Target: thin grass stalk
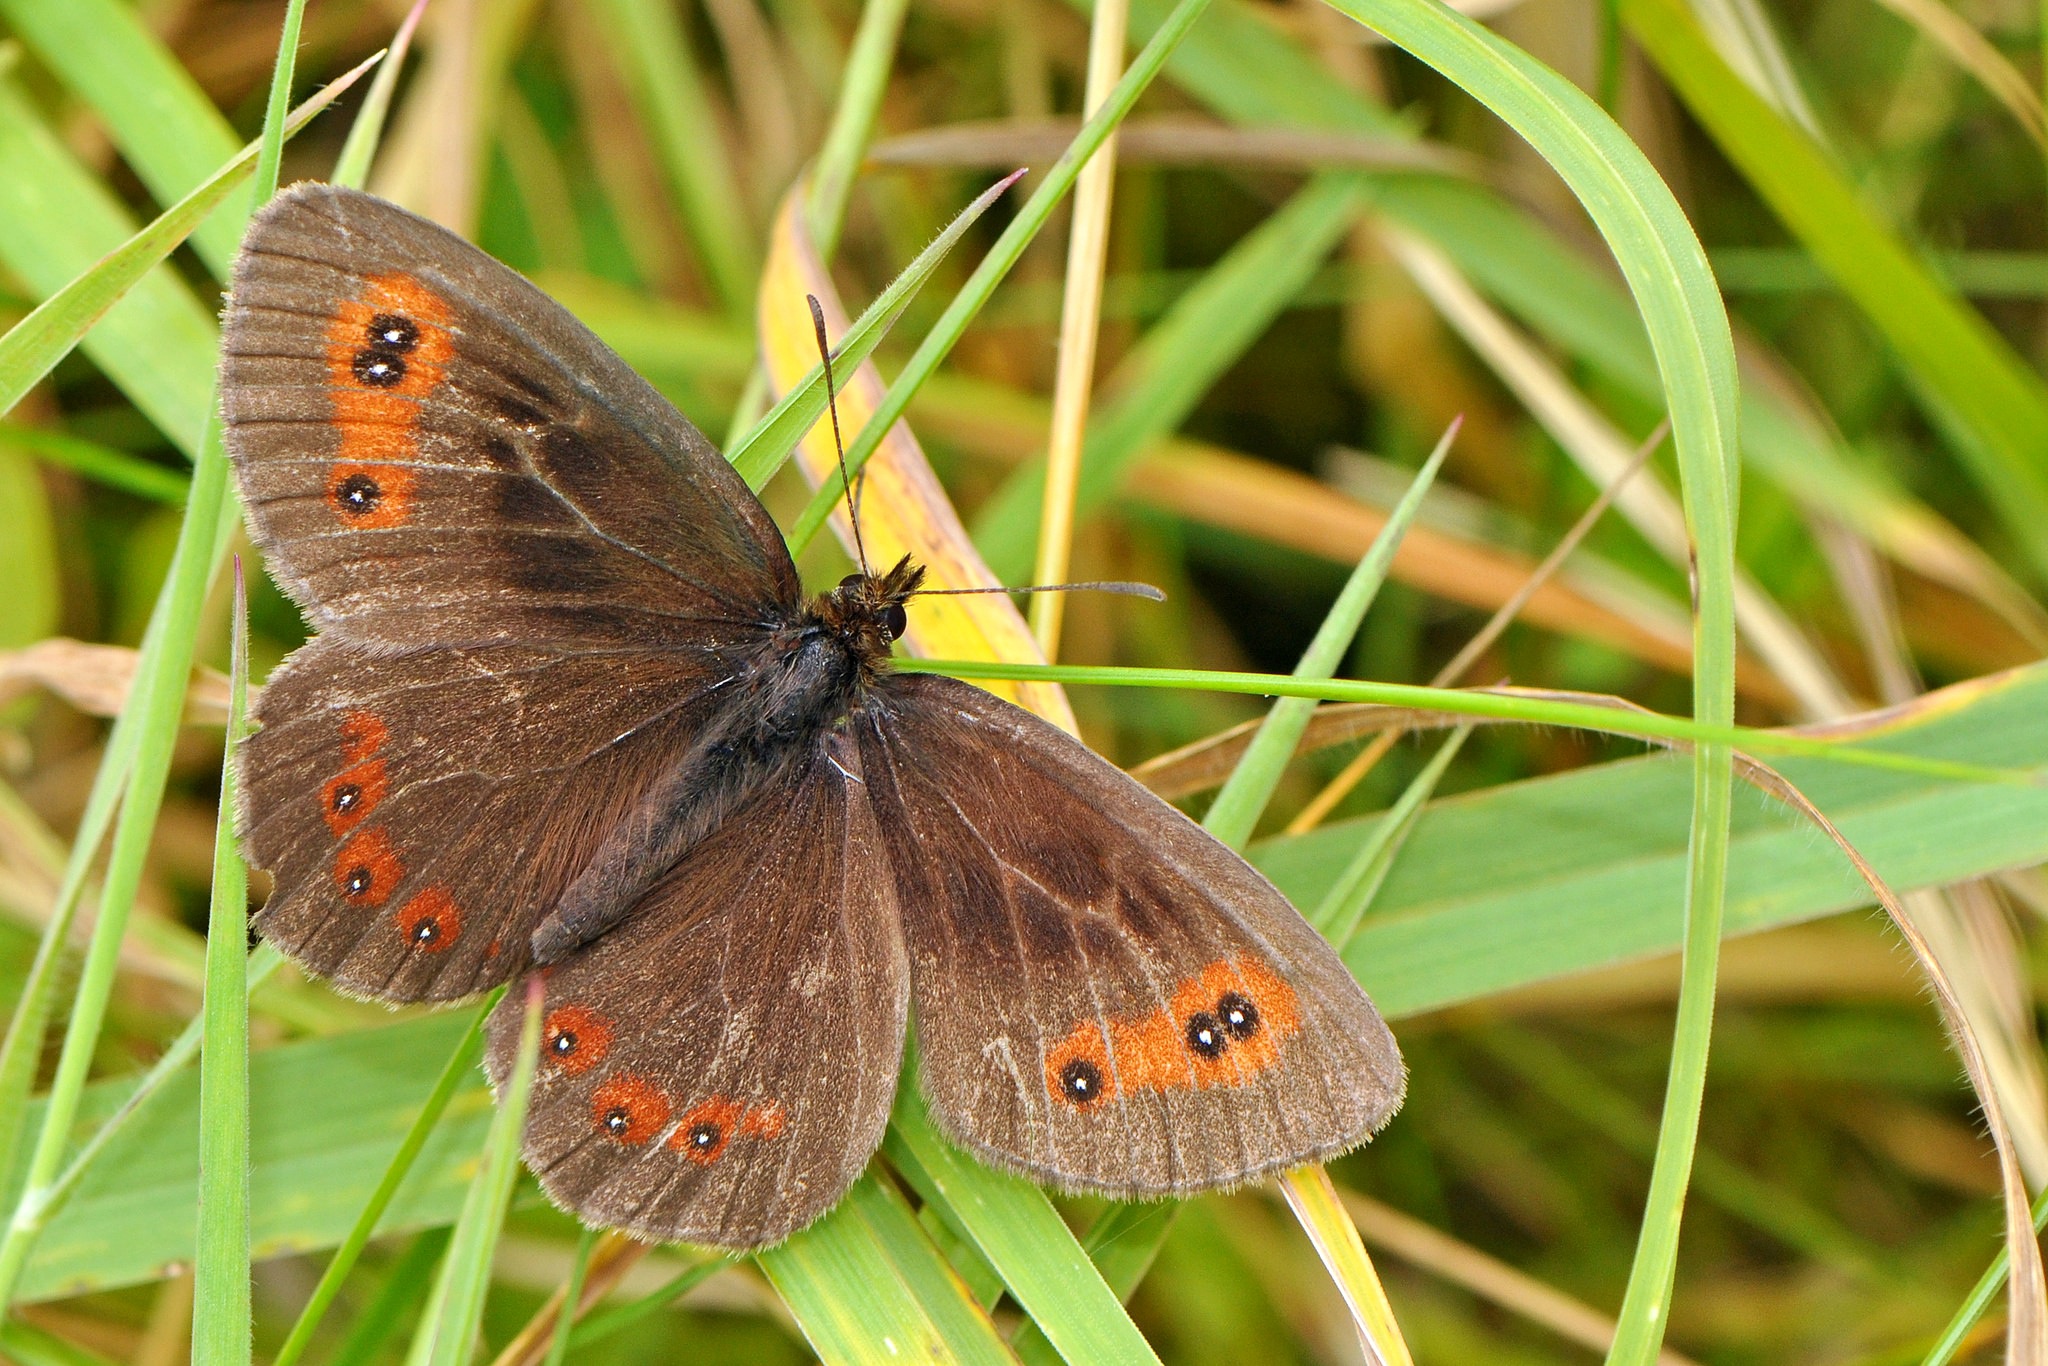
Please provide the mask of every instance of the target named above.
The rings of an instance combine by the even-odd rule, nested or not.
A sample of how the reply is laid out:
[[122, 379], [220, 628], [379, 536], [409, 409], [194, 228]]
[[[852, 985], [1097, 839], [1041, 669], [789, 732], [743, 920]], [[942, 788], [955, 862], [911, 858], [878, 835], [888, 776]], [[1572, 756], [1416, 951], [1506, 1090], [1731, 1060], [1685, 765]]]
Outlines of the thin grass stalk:
[[[1083, 167], [1076, 186], [1063, 295], [1058, 354], [1036, 566], [1030, 582], [1047, 585], [1064, 582], [1068, 575], [1077, 491], [1094, 374], [1116, 159], [1116, 141], [1113, 130]], [[1120, 71], [1127, 33], [1128, 0], [1097, 0], [1092, 18], [1083, 114], [1093, 117], [1109, 99]], [[1049, 662], [1057, 658], [1066, 595], [1044, 592], [1033, 597], [1028, 617], [1042, 654]]]
[[680, 1272], [659, 1288], [634, 1300], [591, 1315], [573, 1326], [569, 1345], [575, 1349], [585, 1349], [655, 1313], [717, 1272], [732, 1264], [725, 1256], [713, 1256]]
[[[49, 1186], [57, 1171], [96, 1048], [116, 973], [121, 942], [161, 803], [190, 668], [199, 611], [226, 537], [222, 527], [232, 502], [217, 406], [210, 402], [190, 498], [160, 605], [162, 628], [146, 638], [129, 706], [138, 717], [134, 769], [122, 801], [102, 888], [101, 902], [39, 1134], [17, 1204], [0, 1244], [0, 1307], [10, 1302], [34, 1241], [48, 1216]], [[304, 0], [289, 0], [255, 174], [255, 199], [264, 202], [274, 193]]]
[[804, 200], [804, 224], [820, 258], [829, 262], [836, 250], [852, 188], [875, 125], [890, 73], [909, 0], [867, 0], [850, 50], [832, 120], [823, 140]]
[[249, 1223], [249, 1135], [247, 869], [238, 852], [234, 830], [237, 752], [246, 739], [248, 671], [246, 583], [236, 560], [230, 707], [219, 799], [207, 939], [200, 1086], [201, 1123], [194, 1303], [191, 1336], [193, 1361], [204, 1366], [233, 1366], [251, 1361], [252, 1341]]
[[391, 101], [413, 39], [427, 7], [428, 0], [416, 0], [394, 35], [385, 60], [366, 95], [361, 109], [352, 123], [330, 178], [333, 184], [360, 189], [366, 182], [371, 163], [380, 144]]
[[[1628, 481], [1641, 469], [1668, 434], [1669, 422], [1662, 419], [1640, 446], [1629, 464], [1605, 484], [1590, 505], [1514, 593], [1498, 607], [1489, 619], [1430, 680], [1430, 687], [1452, 687], [1500, 637], [1540, 588], [1551, 579], [1587, 536]], [[1392, 729], [1377, 736], [1288, 823], [1285, 834], [1300, 834], [1316, 828], [1396, 744], [1404, 732]]]
[[[1922, 1366], [1950, 1366], [1971, 1332], [2006, 1283], [2010, 1269], [2010, 1250], [2002, 1246], [1923, 1361]], [[2032, 1226], [2038, 1236], [2048, 1225], [2048, 1189], [2044, 1189], [2035, 1199], [2031, 1213]]]
[[[1400, 798], [1386, 811], [1308, 919], [1341, 952], [1354, 935], [1366, 911], [1383, 884], [1402, 845], [1413, 828], [1423, 807], [1474, 728], [1469, 722], [1454, 729], [1425, 767], [1405, 788]], [[1391, 731], [1386, 734], [1396, 736], [1403, 732]]]
[[452, 1050], [439, 1078], [346, 1236], [337, 1248], [271, 1366], [293, 1366], [299, 1361], [405, 1178], [410, 1174], [419, 1155], [454, 1095], [468, 1075], [480, 1050], [485, 1019], [497, 996], [493, 996], [475, 1010], [469, 1030]]
[[586, 1227], [581, 1231], [573, 1257], [570, 1275], [563, 1292], [562, 1307], [558, 1312], [544, 1366], [563, 1366], [570, 1345], [573, 1329], [581, 1303], [584, 1282], [593, 1245], [598, 1235], [596, 1228]]
[[[1449, 452], [1460, 424], [1456, 422], [1445, 432], [1353, 572], [1304, 653], [1292, 677], [1304, 681], [1326, 680], [1334, 675], [1384, 581], [1400, 543]], [[1315, 703], [1295, 695], [1275, 702], [1231, 775], [1204, 816], [1203, 827], [1234, 849], [1248, 841], [1291, 759], [1314, 710]]]
[[[908, 406], [911, 398], [937, 368], [1078, 177], [1080, 169], [1126, 115], [1209, 4], [1209, 0], [1181, 0], [1117, 84], [1110, 100], [1087, 122], [946, 309], [889, 389], [877, 411], [845, 451], [846, 477], [855, 477]], [[825, 479], [792, 527], [787, 538], [793, 550], [801, 551], [825, 524], [844, 496], [845, 484], [836, 476]]]

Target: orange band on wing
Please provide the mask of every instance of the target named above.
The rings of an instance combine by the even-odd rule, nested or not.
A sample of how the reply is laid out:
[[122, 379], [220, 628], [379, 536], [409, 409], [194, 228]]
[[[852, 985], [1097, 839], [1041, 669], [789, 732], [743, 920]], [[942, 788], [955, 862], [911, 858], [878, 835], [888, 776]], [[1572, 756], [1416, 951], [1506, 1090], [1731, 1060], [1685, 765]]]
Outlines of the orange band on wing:
[[332, 420], [341, 437], [338, 458], [327, 479], [326, 498], [339, 521], [352, 528], [375, 529], [404, 525], [413, 512], [416, 474], [405, 466], [417, 456], [418, 404], [442, 382], [453, 353], [447, 302], [416, 279], [400, 272], [365, 279], [360, 295], [340, 302], [326, 333], [325, 359], [330, 381]]
[[1301, 1030], [1298, 998], [1287, 983], [1259, 962], [1248, 960], [1217, 960], [1174, 986], [1166, 1009], [1132, 1019], [1098, 1020], [1079, 1020], [1067, 1036], [1046, 1052], [1044, 1074], [1048, 1094], [1060, 1102], [1086, 1110], [1125, 1091], [1158, 1091], [1242, 1085], [1280, 1062], [1280, 1043]]

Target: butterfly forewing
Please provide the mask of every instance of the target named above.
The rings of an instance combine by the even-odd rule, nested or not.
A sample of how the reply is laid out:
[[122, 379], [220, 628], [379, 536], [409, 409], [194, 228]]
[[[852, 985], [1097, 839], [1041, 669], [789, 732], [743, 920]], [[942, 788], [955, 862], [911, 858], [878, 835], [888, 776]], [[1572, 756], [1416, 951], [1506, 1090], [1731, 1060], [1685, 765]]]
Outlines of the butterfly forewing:
[[[644, 897], [622, 925], [545, 974], [543, 1049], [525, 1141], [525, 1159], [555, 1201], [597, 1223], [654, 1237], [748, 1248], [773, 1243], [822, 1214], [845, 1192], [881, 1141], [902, 1053], [908, 988], [891, 882], [871, 812], [860, 789], [858, 751], [842, 743], [837, 754], [821, 752], [733, 816]], [[520, 1032], [523, 994], [514, 990], [491, 1017], [490, 1072], [502, 1083]]]
[[389, 648], [538, 641], [696, 647], [797, 604], [799, 583], [779, 534], [727, 463], [685, 419], [564, 310], [519, 276], [448, 232], [375, 198], [332, 187], [303, 184], [281, 195], [255, 219], [235, 269], [224, 329], [222, 387], [227, 436], [253, 529], [274, 574], [319, 625]]
[[1335, 953], [1267, 882], [1236, 855], [1064, 732], [981, 690], [940, 676], [887, 678], [860, 723], [867, 784], [898, 880], [924, 1088], [945, 1131], [993, 1161], [1061, 1184], [1119, 1195], [1154, 1195], [1214, 1189], [1365, 1142], [1400, 1103], [1405, 1076], [1391, 1035]]

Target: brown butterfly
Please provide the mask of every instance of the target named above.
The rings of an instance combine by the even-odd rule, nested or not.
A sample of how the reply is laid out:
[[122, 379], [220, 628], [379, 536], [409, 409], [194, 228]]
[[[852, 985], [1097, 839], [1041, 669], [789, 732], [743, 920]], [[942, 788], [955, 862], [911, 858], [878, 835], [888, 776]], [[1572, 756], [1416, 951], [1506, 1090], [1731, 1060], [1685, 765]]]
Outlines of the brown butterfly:
[[[738, 1249], [769, 1245], [822, 1215], [848, 1189], [882, 1139], [914, 1012], [924, 1092], [943, 1131], [990, 1162], [1062, 1186], [1130, 1198], [1226, 1187], [1363, 1143], [1399, 1106], [1405, 1077], [1393, 1037], [1329, 945], [1243, 860], [1064, 732], [964, 682], [888, 668], [923, 571], [907, 561], [806, 599], [786, 547], [761, 505], [701, 433], [568, 313], [515, 273], [439, 227], [363, 193], [312, 183], [283, 193], [254, 220], [233, 275], [220, 377], [228, 442], [256, 541], [318, 633], [272, 676], [242, 758], [243, 841], [277, 886], [257, 925], [290, 956], [350, 992], [391, 1002], [465, 998], [538, 969], [545, 983], [544, 1043], [523, 1149], [551, 1198], [596, 1225]], [[489, 1073], [502, 1084], [520, 1031], [521, 994], [511, 993], [490, 1020]]]

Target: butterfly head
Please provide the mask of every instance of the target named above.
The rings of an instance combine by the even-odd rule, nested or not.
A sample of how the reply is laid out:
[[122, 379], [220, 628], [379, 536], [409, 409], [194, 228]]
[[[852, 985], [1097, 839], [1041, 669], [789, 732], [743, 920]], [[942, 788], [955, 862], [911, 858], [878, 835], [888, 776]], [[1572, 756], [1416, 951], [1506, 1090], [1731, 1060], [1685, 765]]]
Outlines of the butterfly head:
[[818, 619], [845, 640], [855, 655], [864, 660], [878, 662], [888, 656], [890, 647], [907, 629], [906, 602], [921, 586], [926, 571], [906, 556], [884, 574], [857, 573], [846, 576], [834, 590], [820, 596], [813, 609]]

